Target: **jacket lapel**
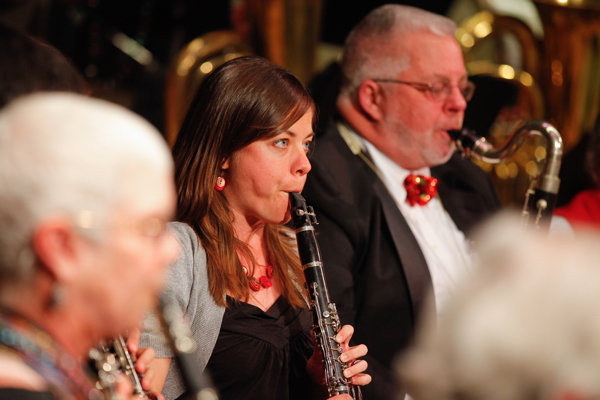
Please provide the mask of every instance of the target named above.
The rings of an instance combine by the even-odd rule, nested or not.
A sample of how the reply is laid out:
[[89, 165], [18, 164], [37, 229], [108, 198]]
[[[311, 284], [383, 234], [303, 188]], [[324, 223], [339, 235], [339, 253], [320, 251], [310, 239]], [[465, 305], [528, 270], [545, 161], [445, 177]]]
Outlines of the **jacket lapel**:
[[377, 179], [373, 185], [374, 189], [381, 201], [383, 212], [391, 234], [393, 241], [401, 262], [407, 282], [413, 306], [414, 315], [418, 316], [423, 308], [427, 298], [430, 294], [432, 286], [431, 276], [423, 254], [418, 243], [406, 221], [400, 212], [395, 202], [389, 193], [381, 180]]

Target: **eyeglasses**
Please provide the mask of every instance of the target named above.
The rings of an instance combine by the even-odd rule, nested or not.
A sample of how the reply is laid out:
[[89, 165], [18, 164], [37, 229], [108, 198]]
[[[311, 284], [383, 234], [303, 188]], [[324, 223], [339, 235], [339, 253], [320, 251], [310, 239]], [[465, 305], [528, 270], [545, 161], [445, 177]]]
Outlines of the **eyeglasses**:
[[[409, 85], [421, 91], [429, 91], [433, 99], [437, 101], [444, 102], [448, 100], [452, 92], [453, 86], [449, 81], [445, 80], [439, 81], [431, 84], [425, 83], [412, 82], [390, 79], [372, 79], [373, 81], [378, 82], [392, 83]], [[476, 87], [472, 82], [468, 81], [464, 84], [458, 85], [458, 88], [467, 103], [473, 97]]]
[[[148, 218], [128, 218], [120, 219], [117, 224], [118, 228], [139, 234], [145, 236], [156, 238], [160, 238], [166, 236], [167, 230], [167, 221], [161, 219], [159, 218], [152, 217]], [[98, 220], [92, 212], [88, 210], [82, 210], [76, 218], [76, 226], [81, 229], [88, 230], [102, 229]]]

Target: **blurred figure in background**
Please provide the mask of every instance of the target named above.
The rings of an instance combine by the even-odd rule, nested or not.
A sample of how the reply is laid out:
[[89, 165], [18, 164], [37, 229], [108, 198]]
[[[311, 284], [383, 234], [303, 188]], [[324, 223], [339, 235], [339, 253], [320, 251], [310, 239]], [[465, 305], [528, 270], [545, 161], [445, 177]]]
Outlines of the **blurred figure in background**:
[[50, 10], [52, 6], [53, 0], [0, 0], [0, 24], [5, 24], [21, 32], [32, 34], [38, 36], [46, 36], [49, 22]]
[[41, 40], [16, 31], [0, 23], [0, 108], [4, 107], [7, 103], [18, 96], [43, 91], [65, 91], [83, 94], [87, 92], [88, 88], [84, 78], [79, 72], [57, 49]]
[[582, 227], [591, 227], [600, 228], [600, 113], [596, 120], [594, 128], [589, 135], [587, 148], [585, 155], [585, 171], [593, 182], [595, 187], [581, 191], [566, 205], [556, 209], [554, 214], [566, 218], [573, 228]]
[[[0, 397], [10, 399], [88, 399], [98, 395], [84, 366], [89, 350], [100, 342], [137, 328], [146, 309], [155, 307], [165, 276], [166, 267], [177, 256], [177, 243], [164, 226], [172, 218], [175, 207], [172, 161], [167, 147], [157, 131], [143, 119], [116, 105], [78, 95], [53, 93], [32, 95], [13, 101], [0, 112], [0, 278]], [[131, 349], [138, 358], [136, 370], [145, 375], [143, 384], [147, 389], [154, 373], [146, 367], [155, 354], [151, 349]], [[131, 395], [131, 387], [125, 379], [117, 389], [123, 398]]]
[[409, 393], [415, 400], [559, 400], [596, 399], [600, 397], [600, 314], [597, 309], [600, 302], [600, 234], [590, 231], [577, 237], [545, 237], [536, 232], [519, 230], [517, 217], [494, 221], [476, 239], [479, 262], [474, 274], [459, 289], [456, 296], [450, 300], [438, 326], [423, 326], [414, 348], [400, 364], [400, 371]]

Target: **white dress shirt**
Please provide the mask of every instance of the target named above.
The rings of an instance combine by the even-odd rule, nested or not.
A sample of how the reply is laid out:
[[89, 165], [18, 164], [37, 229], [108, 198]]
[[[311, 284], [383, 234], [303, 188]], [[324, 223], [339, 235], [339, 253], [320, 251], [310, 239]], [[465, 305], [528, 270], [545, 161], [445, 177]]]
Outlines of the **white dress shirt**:
[[412, 171], [405, 170], [386, 156], [367, 140], [351, 131], [355, 140], [360, 143], [363, 151], [372, 161], [385, 185], [411, 229], [423, 253], [431, 275], [438, 317], [447, 300], [464, 274], [472, 268], [472, 262], [467, 239], [457, 227], [443, 206], [438, 195], [423, 206], [416, 205], [411, 207], [406, 201], [407, 192], [403, 184], [406, 177], [411, 173], [430, 176], [429, 168]]

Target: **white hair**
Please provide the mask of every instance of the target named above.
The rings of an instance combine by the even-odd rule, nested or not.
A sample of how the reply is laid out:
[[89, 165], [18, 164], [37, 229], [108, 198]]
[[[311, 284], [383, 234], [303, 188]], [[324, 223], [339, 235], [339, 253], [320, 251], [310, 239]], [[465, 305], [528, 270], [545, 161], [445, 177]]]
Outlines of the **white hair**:
[[409, 35], [416, 32], [422, 32], [454, 37], [456, 24], [447, 17], [417, 8], [409, 6], [393, 4], [388, 4], [376, 8], [360, 21], [358, 25], [351, 31], [345, 43], [341, 64], [344, 79], [341, 92], [342, 96], [351, 96], [362, 82], [371, 78], [392, 78], [409, 67], [410, 60], [407, 51], [400, 51], [406, 48]]
[[600, 238], [599, 232], [591, 232], [575, 237], [546, 237], [534, 232], [518, 230], [518, 223], [511, 219], [500, 218], [478, 236], [479, 267], [469, 281], [459, 288], [458, 294], [448, 305], [437, 330], [430, 326], [424, 329], [418, 339], [416, 348], [410, 353], [402, 367], [404, 379], [415, 399], [457, 400], [461, 399], [496, 400], [532, 400], [551, 399], [567, 393], [575, 393], [585, 398], [600, 396], [600, 315], [598, 311], [600, 300]]
[[58, 93], [45, 93], [23, 97], [10, 104], [0, 112], [0, 227], [0, 282], [4, 284], [28, 279], [32, 273], [31, 256], [30, 243], [34, 229], [41, 220], [52, 215], [65, 215], [75, 220], [83, 211], [97, 220], [105, 220], [117, 208], [152, 189], [152, 179], [172, 171], [172, 161], [168, 148], [158, 132], [147, 121], [118, 105], [76, 94]]

